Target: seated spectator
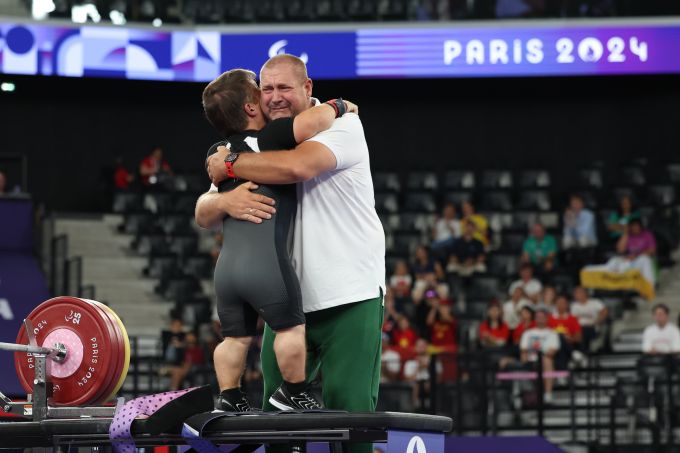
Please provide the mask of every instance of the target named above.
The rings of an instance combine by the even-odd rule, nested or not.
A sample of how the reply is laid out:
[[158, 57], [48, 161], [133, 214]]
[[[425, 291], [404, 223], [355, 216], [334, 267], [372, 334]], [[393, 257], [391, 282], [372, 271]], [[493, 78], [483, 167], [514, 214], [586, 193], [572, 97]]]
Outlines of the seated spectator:
[[646, 354], [675, 354], [680, 353], [680, 331], [677, 326], [669, 322], [670, 309], [664, 304], [658, 304], [653, 307], [654, 324], [645, 328], [643, 335], [642, 348], [642, 352]]
[[617, 251], [620, 255], [610, 258], [604, 265], [593, 265], [585, 266], [581, 273], [581, 280], [585, 286], [592, 288], [611, 289], [621, 289], [634, 290], [647, 300], [652, 300], [655, 296], [656, 279], [654, 257], [656, 253], [656, 240], [651, 232], [643, 228], [640, 219], [631, 219], [624, 232], [617, 244]]
[[582, 329], [582, 334], [583, 348], [584, 352], [589, 353], [592, 341], [597, 338], [599, 334], [603, 333], [607, 323], [608, 310], [600, 300], [589, 298], [588, 293], [584, 287], [578, 285], [573, 292], [574, 302], [571, 306], [571, 314], [577, 318]]
[[453, 352], [456, 348], [456, 322], [451, 310], [451, 305], [449, 301], [438, 297], [438, 295], [434, 295], [427, 300], [430, 305], [430, 309], [426, 320], [426, 324], [430, 330], [431, 346], [439, 352]]
[[409, 270], [407, 262], [403, 260], [399, 260], [395, 266], [394, 272], [389, 280], [389, 285], [395, 300], [395, 302], [399, 310], [402, 311], [406, 301], [410, 300], [413, 284], [413, 280]]
[[559, 335], [560, 341], [560, 347], [556, 359], [557, 369], [566, 369], [569, 361], [572, 357], [573, 353], [581, 347], [582, 333], [581, 325], [576, 317], [571, 314], [569, 300], [566, 295], [559, 295], [556, 300], [555, 306], [556, 312], [549, 317], [548, 325]]
[[540, 222], [533, 225], [530, 236], [525, 241], [523, 247], [523, 252], [521, 258], [521, 263], [529, 263], [542, 274], [550, 274], [554, 270], [557, 253], [557, 242], [552, 235], [546, 234], [545, 228]]
[[551, 285], [545, 285], [542, 290], [539, 299], [538, 303], [549, 308], [552, 314], [556, 311], [555, 307], [555, 303], [557, 298], [557, 291], [555, 287]]
[[517, 287], [521, 287], [523, 290], [526, 297], [534, 303], [537, 303], [543, 287], [540, 281], [534, 278], [532, 264], [525, 263], [520, 266], [519, 274], [520, 278], [512, 283], [509, 288], [509, 294], [512, 295]]
[[[430, 391], [430, 363], [431, 357], [427, 350], [429, 346], [426, 340], [422, 339], [418, 339], [415, 345], [415, 357], [405, 362], [403, 369], [403, 376], [405, 381], [412, 383], [412, 400], [414, 408], [424, 409], [432, 406], [427, 401]], [[438, 361], [436, 368], [438, 375], [442, 372], [440, 365]]]
[[397, 327], [393, 331], [392, 337], [394, 346], [402, 350], [407, 350], [414, 347], [418, 336], [415, 331], [411, 326], [409, 319], [401, 314], [398, 320]]
[[617, 240], [627, 231], [627, 226], [631, 220], [637, 219], [641, 219], [641, 215], [639, 211], [633, 208], [632, 200], [629, 196], [625, 195], [620, 198], [619, 207], [616, 211], [612, 212], [607, 221], [607, 229], [612, 239]]
[[490, 303], [487, 309], [487, 316], [483, 322], [479, 325], [479, 337], [481, 345], [484, 348], [496, 349], [505, 347], [509, 339], [510, 332], [507, 324], [503, 320], [502, 313], [499, 303], [494, 301]]
[[134, 177], [128, 170], [125, 166], [123, 162], [122, 158], [118, 157], [115, 162], [114, 175], [114, 188], [117, 190], [125, 190], [129, 189], [130, 185], [134, 179]]
[[503, 304], [503, 318], [509, 329], [513, 330], [521, 323], [521, 317], [520, 313], [523, 307], [531, 305], [531, 301], [526, 298], [523, 288], [520, 286], [516, 286], [511, 294], [511, 298]]
[[464, 224], [464, 232], [461, 238], [455, 241], [450, 256], [447, 271], [460, 274], [462, 276], [469, 276], [475, 272], [486, 272], [486, 267], [485, 262], [486, 258], [484, 246], [474, 235], [475, 231], [475, 225], [467, 220]]
[[482, 215], [476, 213], [474, 205], [469, 201], [464, 201], [461, 206], [463, 216], [461, 220], [463, 222], [471, 222], [475, 227], [474, 238], [478, 240], [483, 244], [485, 248], [488, 248], [490, 242], [489, 235], [489, 227], [488, 220]]
[[[525, 331], [522, 335], [520, 343], [521, 361], [524, 363], [537, 362], [539, 350], [543, 355], [543, 372], [555, 371], [554, 362], [555, 356], [560, 346], [559, 338], [556, 332], [548, 326], [548, 310], [544, 307], [538, 307], [536, 311], [535, 318], [536, 326]], [[544, 402], [549, 403], [553, 402], [552, 393], [554, 378], [544, 378], [544, 385], [545, 392], [544, 397]]]
[[524, 305], [520, 310], [520, 321], [518, 325], [512, 330], [512, 340], [513, 346], [517, 348], [516, 352], [519, 353], [519, 347], [522, 336], [524, 332], [535, 327], [534, 312], [533, 306], [529, 305]]
[[638, 269], [646, 280], [651, 281], [654, 285], [656, 280], [653, 267], [653, 259], [656, 254], [657, 245], [654, 235], [648, 230], [643, 228], [642, 223], [640, 219], [631, 219], [626, 229], [620, 238], [617, 244], [617, 252], [623, 256], [631, 268]]
[[435, 288], [438, 293], [444, 297], [448, 297], [448, 286], [442, 281], [445, 277], [445, 273], [440, 263], [431, 257], [427, 248], [421, 245], [416, 249], [414, 261], [412, 267], [413, 273], [415, 277], [415, 281], [413, 286], [412, 297], [413, 301], [417, 304], [422, 301], [425, 291], [431, 288]]
[[183, 382], [193, 370], [197, 366], [205, 365], [205, 355], [203, 349], [199, 344], [195, 333], [191, 331], [186, 333], [184, 354], [181, 362], [179, 366], [173, 366], [171, 369], [171, 379], [170, 390], [179, 390], [182, 386]]
[[403, 315], [396, 311], [392, 289], [388, 288], [384, 298], [384, 318], [382, 330], [384, 335], [392, 342], [395, 329], [398, 327], [398, 320]]
[[180, 365], [184, 359], [185, 337], [186, 333], [184, 327], [182, 319], [178, 317], [171, 317], [170, 326], [169, 330], [164, 330], [162, 333], [163, 357], [166, 365]]
[[445, 204], [442, 212], [442, 216], [437, 219], [432, 229], [431, 233], [433, 241], [431, 245], [432, 252], [440, 259], [445, 262], [448, 255], [456, 240], [462, 234], [460, 221], [457, 219], [455, 205], [449, 202]]
[[171, 168], [167, 161], [163, 157], [163, 151], [161, 147], [158, 146], [153, 149], [151, 154], [142, 160], [139, 167], [139, 172], [141, 176], [142, 185], [149, 186], [165, 182], [171, 177], [173, 173]]
[[382, 342], [381, 365], [381, 369], [380, 382], [383, 383], [396, 382], [400, 380], [401, 368], [401, 356], [391, 345], [388, 338], [384, 336]]
[[562, 243], [564, 249], [593, 247], [597, 245], [597, 241], [595, 217], [594, 213], [585, 207], [582, 197], [578, 195], [571, 195], [569, 206], [565, 211], [563, 221], [564, 225]]

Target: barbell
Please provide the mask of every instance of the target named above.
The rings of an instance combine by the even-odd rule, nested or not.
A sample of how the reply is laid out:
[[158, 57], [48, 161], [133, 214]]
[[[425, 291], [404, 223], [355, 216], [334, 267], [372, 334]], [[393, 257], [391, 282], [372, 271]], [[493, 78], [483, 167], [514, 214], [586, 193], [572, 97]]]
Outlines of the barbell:
[[22, 386], [29, 394], [33, 391], [35, 378], [36, 354], [46, 355], [49, 362], [48, 372], [52, 384], [51, 405], [82, 406], [101, 404], [110, 401], [120, 389], [128, 372], [130, 357], [130, 345], [126, 329], [119, 317], [107, 306], [96, 301], [66, 296], [61, 296], [43, 302], [28, 314], [26, 324], [35, 338], [35, 344], [30, 343], [26, 328], [22, 328], [17, 335], [16, 344], [0, 343], [0, 349], [15, 351], [14, 358], [16, 371]]

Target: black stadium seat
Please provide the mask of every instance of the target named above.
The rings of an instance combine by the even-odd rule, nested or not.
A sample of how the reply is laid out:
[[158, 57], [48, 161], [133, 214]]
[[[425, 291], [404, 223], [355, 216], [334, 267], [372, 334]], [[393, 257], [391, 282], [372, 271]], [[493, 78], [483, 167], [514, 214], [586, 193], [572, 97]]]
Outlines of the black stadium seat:
[[374, 196], [375, 198], [375, 206], [378, 213], [395, 213], [399, 210], [399, 205], [398, 198], [396, 194], [391, 192], [376, 192]]
[[391, 172], [376, 172], [373, 176], [373, 183], [375, 192], [386, 191], [392, 191], [399, 192], [401, 189], [401, 185], [399, 177], [397, 173]]
[[525, 210], [550, 211], [551, 207], [550, 193], [546, 191], [533, 190], [535, 191], [525, 191], [520, 193], [517, 208]]
[[118, 213], [124, 213], [137, 211], [141, 211], [143, 208], [142, 200], [142, 196], [140, 193], [132, 192], [117, 192], [114, 194], [113, 205], [113, 212]]
[[408, 174], [406, 188], [412, 191], [436, 191], [439, 186], [438, 179], [436, 173], [432, 172], [413, 172]]
[[513, 180], [512, 173], [508, 170], [487, 170], [482, 173], [482, 179], [481, 183], [482, 187], [492, 189], [513, 188]]
[[481, 198], [480, 209], [487, 211], [511, 211], [513, 208], [513, 204], [510, 192], [504, 191], [490, 191], [482, 193]]
[[473, 202], [473, 193], [466, 191], [449, 191], [444, 193], [443, 202], [450, 202], [456, 205], [460, 205], [464, 202]]
[[546, 170], [525, 170], [520, 173], [519, 180], [519, 187], [524, 188], [545, 188], [550, 187], [551, 183], [550, 173]]
[[647, 188], [647, 201], [651, 204], [658, 207], [663, 207], [673, 205], [676, 201], [676, 191], [674, 186], [670, 185], [652, 185]]
[[444, 189], [474, 189], [476, 185], [475, 174], [473, 171], [465, 170], [459, 170], [457, 171], [450, 171], [446, 172], [444, 182]]
[[433, 213], [437, 211], [437, 206], [435, 198], [433, 194], [428, 192], [416, 192], [412, 193], [406, 193], [405, 195], [403, 208], [408, 211], [421, 212]]
[[603, 187], [603, 178], [602, 171], [598, 168], [588, 168], [586, 169], [582, 169], [577, 172], [577, 181], [578, 185], [585, 188], [600, 189]]

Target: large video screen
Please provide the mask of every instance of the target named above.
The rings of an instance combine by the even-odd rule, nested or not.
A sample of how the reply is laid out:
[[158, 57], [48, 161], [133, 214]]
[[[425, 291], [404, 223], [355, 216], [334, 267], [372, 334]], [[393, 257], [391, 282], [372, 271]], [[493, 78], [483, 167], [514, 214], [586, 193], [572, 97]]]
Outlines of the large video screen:
[[318, 79], [472, 77], [546, 76], [680, 73], [680, 23], [622, 23], [614, 21], [567, 27], [564, 22], [514, 25], [505, 22], [441, 27], [373, 28], [321, 31], [317, 29], [259, 32], [262, 26], [234, 33], [227, 29], [155, 29], [91, 25], [79, 26], [52, 25], [45, 23], [0, 23], [0, 73], [77, 77], [101, 77], [177, 81], [209, 81], [225, 70], [238, 67], [257, 71], [268, 57], [283, 52], [297, 55], [307, 62], [310, 76]]

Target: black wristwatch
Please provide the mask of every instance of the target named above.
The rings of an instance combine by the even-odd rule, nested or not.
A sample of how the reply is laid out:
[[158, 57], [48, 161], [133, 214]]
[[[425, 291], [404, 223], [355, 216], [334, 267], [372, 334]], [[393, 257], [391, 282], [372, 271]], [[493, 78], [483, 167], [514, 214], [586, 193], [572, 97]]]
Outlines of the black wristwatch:
[[225, 160], [224, 160], [227, 172], [227, 176], [231, 178], [237, 178], [233, 171], [233, 166], [239, 156], [239, 153], [231, 152], [225, 157]]

